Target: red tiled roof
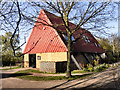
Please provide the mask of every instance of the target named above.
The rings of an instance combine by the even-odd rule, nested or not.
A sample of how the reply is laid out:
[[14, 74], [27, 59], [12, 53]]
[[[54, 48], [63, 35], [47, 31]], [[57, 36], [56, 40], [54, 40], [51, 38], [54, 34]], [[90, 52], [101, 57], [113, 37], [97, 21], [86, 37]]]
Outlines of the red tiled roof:
[[[56, 31], [61, 31], [66, 32], [65, 29], [65, 25], [64, 27], [63, 22], [61, 18], [57, 16], [42, 9], [41, 10], [41, 11], [38, 17], [37, 21], [50, 25], [54, 25], [56, 27], [56, 30], [52, 28], [53, 27], [47, 26], [42, 25], [44, 24], [38, 23], [36, 22], [31, 34], [25, 48], [23, 53], [37, 53], [54, 52], [66, 52], [68, 51], [66, 46], [63, 41], [60, 37], [58, 33], [55, 31], [58, 30]], [[99, 53], [101, 53], [106, 52], [100, 47], [96, 47], [94, 44], [94, 42], [98, 43], [96, 39], [93, 37], [91, 33], [81, 28], [81, 29], [78, 30], [74, 32], [73, 37], [76, 38], [77, 38], [77, 35], [78, 37], [80, 33], [84, 33], [84, 36], [85, 35], [90, 39], [91, 43], [86, 43], [85, 40], [81, 39], [80, 39], [72, 45], [73, 51], [82, 52]], [[75, 25], [71, 23], [69, 23], [70, 27], [68, 27], [72, 30], [76, 25]], [[85, 33], [83, 32], [87, 32]]]
[[[56, 31], [56, 30], [51, 27], [42, 25], [42, 22], [47, 24], [51, 24], [51, 23], [47, 17], [43, 10], [42, 9], [38, 17], [37, 22], [36, 22], [34, 27], [31, 33], [25, 48], [23, 53], [25, 54], [26, 53], [32, 54], [35, 53], [39, 53], [54, 52], [67, 52], [67, 48], [66, 46]], [[45, 19], [45, 23], [44, 21]]]
[[[84, 33], [84, 35], [85, 35], [90, 39], [91, 43], [86, 43], [85, 40], [81, 39], [76, 42], [77, 43], [74, 43], [72, 47], [73, 47], [73, 51], [82, 52], [98, 53], [102, 53], [106, 52], [102, 49], [104, 48], [98, 47], [97, 47], [93, 44], [96, 43], [98, 44], [98, 42], [89, 31], [85, 30], [81, 28], [80, 29], [74, 32], [73, 36], [76, 40], [76, 38], [74, 37], [79, 36], [80, 32], [81, 34]], [[44, 11], [53, 25], [56, 25], [56, 29], [60, 31], [66, 32], [67, 31], [63, 31], [65, 30], [65, 26], [63, 24], [62, 18], [59, 17], [53, 14], [48, 12], [45, 10]], [[71, 30], [75, 28], [77, 26], [71, 23], [69, 23], [69, 26], [71, 27], [69, 27]]]

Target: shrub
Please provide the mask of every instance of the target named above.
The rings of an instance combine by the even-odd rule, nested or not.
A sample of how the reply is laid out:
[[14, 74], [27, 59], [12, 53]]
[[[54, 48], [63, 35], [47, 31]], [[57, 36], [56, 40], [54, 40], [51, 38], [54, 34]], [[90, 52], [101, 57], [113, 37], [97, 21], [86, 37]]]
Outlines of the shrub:
[[108, 68], [110, 66], [107, 64], [102, 64], [100, 65], [99, 65], [95, 67], [94, 66], [94, 71], [97, 72], [103, 71], [104, 70]]
[[90, 64], [87, 64], [87, 67], [82, 69], [84, 70], [82, 71], [86, 71], [93, 72], [94, 71], [95, 72], [99, 72], [104, 70], [108, 68], [110, 66], [107, 64], [100, 64], [94, 67]]
[[99, 64], [99, 60], [94, 60], [94, 64], [95, 66]]
[[94, 69], [92, 65], [91, 64], [87, 64], [87, 67], [88, 71], [92, 72]]

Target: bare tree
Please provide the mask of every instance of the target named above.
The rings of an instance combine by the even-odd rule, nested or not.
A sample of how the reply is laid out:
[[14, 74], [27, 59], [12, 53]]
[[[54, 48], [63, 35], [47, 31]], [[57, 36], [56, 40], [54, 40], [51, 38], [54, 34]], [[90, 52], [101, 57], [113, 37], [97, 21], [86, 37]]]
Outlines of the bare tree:
[[[80, 29], [81, 27], [86, 29], [87, 30], [94, 30], [102, 33], [106, 33], [105, 29], [111, 29], [107, 25], [108, 22], [115, 19], [114, 11], [115, 5], [113, 2], [75, 2], [63, 2], [56, 0], [55, 2], [47, 1], [49, 0], [42, 2], [26, 2], [28, 3], [22, 2], [16, 2], [18, 1], [12, 2], [11, 3], [5, 2], [1, 3], [2, 7], [1, 11], [0, 12], [0, 18], [3, 22], [2, 23], [2, 30], [13, 30], [13, 35], [11, 38], [11, 47], [12, 45], [12, 39], [13, 39], [15, 34], [22, 30], [21, 25], [25, 25], [24, 26], [28, 24], [30, 25], [34, 23], [36, 18], [36, 14], [38, 14], [41, 8], [51, 11], [51, 12], [56, 14], [62, 18], [63, 24], [64, 24], [66, 33], [60, 32], [66, 35], [68, 39], [67, 44], [68, 51], [67, 60], [67, 72], [66, 76], [69, 77], [71, 77], [70, 63], [71, 55], [71, 46], [72, 42], [76, 41], [80, 38], [75, 39], [77, 40], [72, 41], [71, 38], [74, 32]], [[70, 26], [69, 22], [73, 22], [76, 25], [74, 29], [71, 29]], [[56, 27], [53, 25], [49, 25], [50, 26], [54, 28]], [[16, 49], [13, 48], [14, 54]], [[30, 6], [31, 10], [29, 10], [28, 6]], [[6, 26], [6, 24], [9, 24], [9, 26]], [[39, 22], [37, 23], [41, 23], [43, 22]], [[4, 7], [7, 6], [6, 8]], [[45, 24], [47, 25], [49, 24]]]

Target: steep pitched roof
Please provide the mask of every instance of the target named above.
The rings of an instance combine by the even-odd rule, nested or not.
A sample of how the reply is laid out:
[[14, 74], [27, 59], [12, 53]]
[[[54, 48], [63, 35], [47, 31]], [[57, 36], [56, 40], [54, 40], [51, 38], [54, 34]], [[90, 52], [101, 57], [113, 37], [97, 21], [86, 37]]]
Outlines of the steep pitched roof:
[[47, 16], [46, 15], [46, 14], [42, 9], [35, 24], [35, 26], [34, 26], [29, 38], [24, 50], [23, 54], [24, 52], [24, 54], [27, 53], [31, 54], [35, 53], [39, 53], [54, 52], [65, 52], [67, 51], [67, 47], [66, 46], [62, 40], [57, 32], [53, 28], [49, 26], [43, 25], [43, 23], [47, 24], [51, 24], [51, 23]]
[[[83, 52], [98, 53], [104, 53], [105, 52], [101, 46], [100, 46], [98, 42], [93, 36], [90, 32], [82, 28], [80, 28], [80, 29], [74, 32], [73, 36], [75, 39], [79, 37], [83, 38], [79, 35], [82, 34], [88, 37], [91, 42], [90, 43], [86, 43], [84, 39], [80, 39], [74, 43], [73, 44], [72, 49], [73, 47], [73, 51], [78, 52]], [[65, 30], [65, 26], [63, 24], [62, 18], [59, 17], [51, 13], [46, 11], [45, 9], [44, 11], [53, 25], [56, 27], [56, 30], [64, 32], [67, 32]], [[75, 25], [74, 24], [69, 22], [69, 27], [71, 30], [75, 28], [77, 26]]]
[[[46, 11], [46, 10], [41, 9], [41, 11], [38, 17], [37, 22], [36, 22], [31, 34], [25, 48], [23, 53], [37, 53], [54, 52], [64, 52], [68, 51], [66, 46], [64, 42], [63, 41], [60, 36], [62, 36], [56, 31], [61, 31], [65, 33], [66, 33], [65, 28], [65, 26], [63, 24], [62, 18], [59, 17], [51, 13]], [[80, 29], [74, 32], [73, 36], [75, 39], [82, 36], [79, 35], [83, 33], [84, 33], [84, 35], [88, 37], [91, 42], [90, 43], [86, 43], [84, 39], [80, 39], [74, 43], [73, 42], [72, 49], [73, 51], [78, 52], [84, 52], [97, 53], [101, 53], [105, 52], [99, 45], [97, 41], [92, 35], [91, 33], [81, 28]], [[71, 23], [69, 23], [70, 28], [71, 30], [77, 26]], [[43, 25], [45, 24], [50, 25], [54, 25], [56, 28], [56, 30], [49, 26]]]

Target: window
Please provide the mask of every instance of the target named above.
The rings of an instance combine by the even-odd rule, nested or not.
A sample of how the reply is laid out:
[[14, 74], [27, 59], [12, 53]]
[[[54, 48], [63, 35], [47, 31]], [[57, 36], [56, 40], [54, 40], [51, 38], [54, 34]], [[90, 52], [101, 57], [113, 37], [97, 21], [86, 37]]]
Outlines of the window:
[[71, 36], [71, 40], [74, 41], [75, 40], [73, 36]]
[[99, 47], [102, 47], [100, 46], [102, 45], [98, 44]]
[[41, 60], [41, 56], [37, 56], [37, 60]]
[[44, 30], [47, 28], [43, 27], [43, 31]]
[[87, 42], [90, 43], [90, 42], [89, 38]]
[[90, 43], [90, 40], [87, 36], [83, 35], [83, 40], [84, 38], [85, 42]]
[[94, 45], [97, 47], [97, 43], [95, 41]]
[[84, 40], [86, 37], [84, 34], [83, 36]]
[[68, 37], [67, 36], [63, 34], [64, 39], [67, 41], [68, 41]]

